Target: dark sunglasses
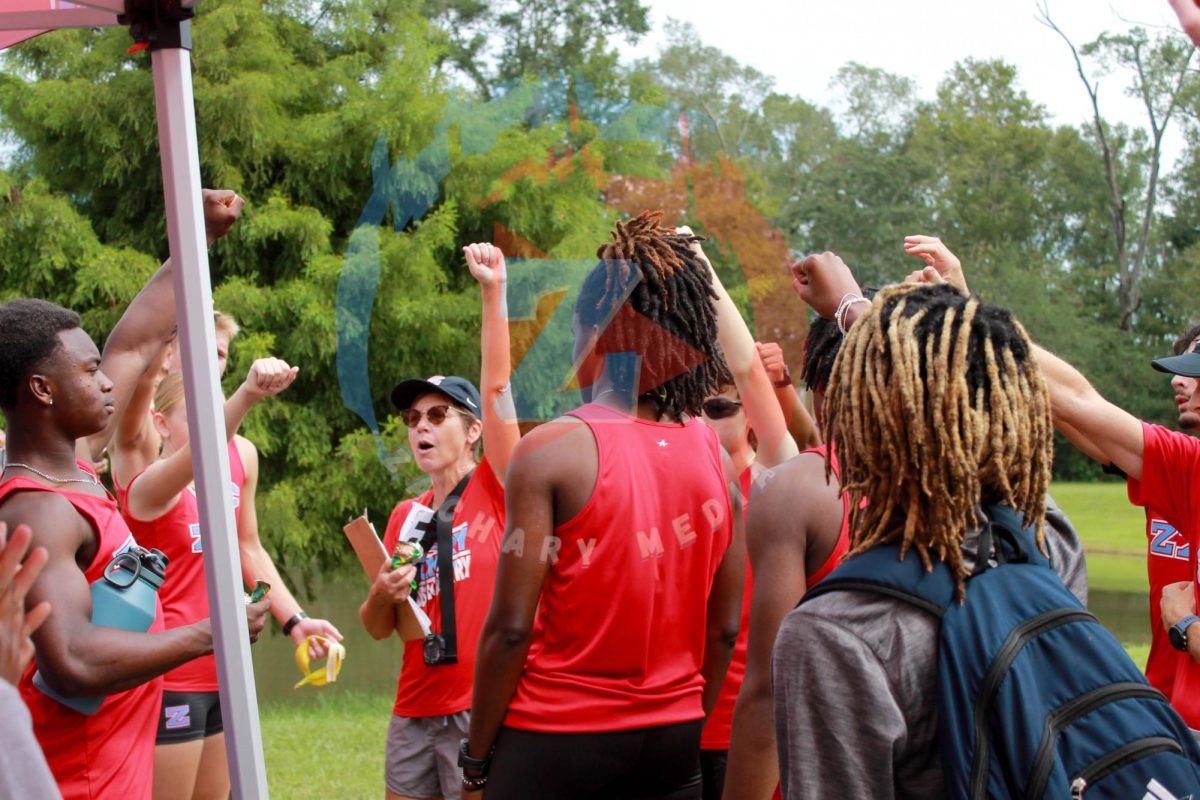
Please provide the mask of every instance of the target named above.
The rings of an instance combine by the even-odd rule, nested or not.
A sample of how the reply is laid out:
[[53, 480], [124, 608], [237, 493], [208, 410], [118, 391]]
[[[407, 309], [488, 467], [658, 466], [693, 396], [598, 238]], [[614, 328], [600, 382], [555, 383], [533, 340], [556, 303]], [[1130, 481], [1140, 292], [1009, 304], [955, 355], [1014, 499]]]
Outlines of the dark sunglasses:
[[703, 414], [711, 419], [721, 419], [730, 417], [736, 414], [741, 409], [742, 405], [741, 401], [727, 399], [718, 397], [705, 400], [702, 405]]
[[458, 412], [453, 406], [446, 404], [431, 406], [425, 412], [412, 408], [400, 410], [401, 417], [408, 428], [416, 428], [423, 417], [427, 417], [432, 425], [439, 426], [444, 422], [450, 412]]

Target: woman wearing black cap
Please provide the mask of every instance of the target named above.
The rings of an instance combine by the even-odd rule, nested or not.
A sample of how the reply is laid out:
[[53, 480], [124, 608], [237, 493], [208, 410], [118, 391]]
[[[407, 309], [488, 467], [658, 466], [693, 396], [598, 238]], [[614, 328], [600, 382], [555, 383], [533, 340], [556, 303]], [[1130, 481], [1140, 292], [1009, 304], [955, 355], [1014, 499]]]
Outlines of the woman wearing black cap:
[[[460, 740], [467, 732], [476, 649], [482, 625], [490, 603], [505, 523], [503, 477], [520, 434], [508, 386], [510, 371], [509, 338], [505, 308], [505, 265], [503, 253], [491, 244], [474, 244], [464, 248], [469, 269], [481, 285], [483, 311], [481, 393], [463, 377], [445, 376], [406, 380], [397, 385], [390, 396], [409, 429], [409, 442], [416, 464], [431, 478], [432, 488], [420, 496], [397, 504], [390, 517], [383, 542], [389, 553], [413, 554], [413, 540], [421, 546], [416, 563], [393, 570], [389, 561], [380, 572], [360, 610], [361, 621], [374, 638], [383, 639], [397, 631], [406, 643], [393, 719], [389, 727], [385, 773], [388, 800], [462, 796], [457, 761]], [[438, 513], [415, 528], [404, 524], [421, 506]], [[481, 436], [486, 443], [481, 461], [476, 455]], [[451, 544], [445, 556], [439, 542]]]

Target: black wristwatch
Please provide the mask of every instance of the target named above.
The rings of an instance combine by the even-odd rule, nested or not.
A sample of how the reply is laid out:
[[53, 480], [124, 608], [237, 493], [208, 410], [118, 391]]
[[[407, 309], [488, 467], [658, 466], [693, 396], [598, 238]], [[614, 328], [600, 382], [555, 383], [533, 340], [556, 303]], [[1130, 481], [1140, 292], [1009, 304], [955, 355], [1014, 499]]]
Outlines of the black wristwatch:
[[1187, 630], [1194, 622], [1200, 622], [1200, 617], [1193, 614], [1185, 617], [1168, 629], [1168, 634], [1171, 645], [1176, 649], [1183, 652], [1188, 652], [1188, 639]]
[[490, 768], [491, 759], [495, 749], [494, 745], [489, 751], [487, 755], [483, 758], [475, 758], [469, 755], [469, 742], [467, 738], [462, 738], [460, 742], [460, 748], [458, 760], [458, 766], [464, 770], [468, 769], [479, 773], [479, 777], [486, 777]]
[[308, 618], [308, 615], [302, 610], [297, 612], [284, 623], [282, 627], [282, 635], [289, 636], [292, 630], [303, 620]]

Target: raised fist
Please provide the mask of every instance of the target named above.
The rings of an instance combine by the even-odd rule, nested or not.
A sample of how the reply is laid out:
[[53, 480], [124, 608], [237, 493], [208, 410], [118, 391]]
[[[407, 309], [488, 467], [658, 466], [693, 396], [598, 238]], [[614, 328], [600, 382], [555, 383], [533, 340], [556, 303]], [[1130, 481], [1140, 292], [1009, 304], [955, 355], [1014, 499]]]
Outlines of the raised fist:
[[246, 390], [252, 395], [259, 398], [276, 395], [290, 386], [297, 376], [299, 368], [290, 366], [283, 360], [271, 357], [254, 360], [243, 384]]
[[504, 255], [498, 247], [489, 243], [475, 243], [463, 247], [468, 267], [473, 277], [483, 286], [488, 286], [502, 284], [506, 276], [506, 271]]
[[203, 189], [203, 207], [207, 239], [210, 246], [217, 240], [226, 235], [240, 216], [244, 205], [244, 200], [231, 190], [221, 190]]

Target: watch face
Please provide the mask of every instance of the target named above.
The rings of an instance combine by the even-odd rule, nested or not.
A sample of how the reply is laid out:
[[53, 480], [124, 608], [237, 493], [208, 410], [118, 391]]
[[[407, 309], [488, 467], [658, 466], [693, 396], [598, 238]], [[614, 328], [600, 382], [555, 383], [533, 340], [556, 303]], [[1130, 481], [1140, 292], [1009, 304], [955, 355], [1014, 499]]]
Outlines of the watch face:
[[1168, 629], [1168, 634], [1171, 645], [1176, 649], [1182, 651], [1186, 651], [1187, 647], [1186, 635], [1180, 631], [1175, 625]]

